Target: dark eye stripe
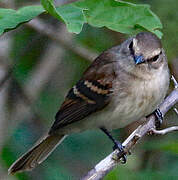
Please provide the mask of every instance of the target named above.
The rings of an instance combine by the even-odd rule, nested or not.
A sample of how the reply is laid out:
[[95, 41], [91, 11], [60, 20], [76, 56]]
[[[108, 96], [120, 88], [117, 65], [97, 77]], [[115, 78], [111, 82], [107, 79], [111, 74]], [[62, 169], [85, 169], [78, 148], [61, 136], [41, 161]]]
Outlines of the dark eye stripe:
[[158, 59], [160, 54], [162, 54], [162, 50], [160, 53], [152, 58], [148, 59], [148, 61], [156, 62]]
[[159, 57], [159, 55], [156, 56], [151, 59], [153, 61], [157, 61], [157, 60]]
[[133, 57], [135, 54], [133, 48], [133, 41], [132, 41], [129, 46], [130, 52]]

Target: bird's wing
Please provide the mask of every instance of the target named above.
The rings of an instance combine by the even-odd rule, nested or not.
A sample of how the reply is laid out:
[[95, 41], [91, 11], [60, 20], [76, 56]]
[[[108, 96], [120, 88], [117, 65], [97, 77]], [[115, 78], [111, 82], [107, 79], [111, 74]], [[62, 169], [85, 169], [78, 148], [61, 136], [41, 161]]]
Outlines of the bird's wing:
[[68, 93], [66, 98], [58, 112], [55, 117], [55, 121], [50, 130], [50, 134], [51, 133], [60, 128], [75, 122], [81, 120], [86, 117], [93, 113], [102, 109], [109, 104], [112, 94], [112, 88], [113, 82], [115, 78], [115, 64], [112, 60], [113, 54], [110, 52], [105, 52], [99, 56], [89, 67], [84, 73], [83, 76], [77, 83]]

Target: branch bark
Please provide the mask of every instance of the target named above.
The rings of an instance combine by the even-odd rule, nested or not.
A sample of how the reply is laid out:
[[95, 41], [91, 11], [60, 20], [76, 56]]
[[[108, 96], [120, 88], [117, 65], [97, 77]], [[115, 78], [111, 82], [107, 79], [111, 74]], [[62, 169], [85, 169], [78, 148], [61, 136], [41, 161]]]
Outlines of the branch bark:
[[178, 126], [175, 126], [167, 128], [160, 130], [153, 129], [152, 128], [151, 133], [159, 135], [164, 135], [170, 132], [174, 131], [178, 131]]
[[[158, 131], [156, 130], [155, 129], [155, 117], [153, 114], [146, 118], [145, 119], [145, 123], [142, 125], [141, 125], [133, 132], [131, 134], [122, 144], [125, 148], [124, 147], [124, 152], [127, 154], [129, 154], [129, 152], [139, 140], [141, 140], [143, 136], [147, 134], [151, 131], [154, 133], [153, 131], [154, 129], [155, 131], [155, 134], [165, 134], [172, 131], [178, 130], [177, 127], [166, 128], [165, 130]], [[120, 162], [120, 158], [122, 157], [123, 153], [121, 153], [117, 150], [116, 150], [110, 154], [104, 159], [97, 164], [94, 168], [87, 173], [81, 180], [99, 180], [103, 178], [106, 175]], [[174, 81], [175, 88], [170, 94], [161, 104], [159, 107], [160, 111], [162, 112], [163, 116], [167, 113], [169, 109], [175, 105], [178, 101], [178, 85], [174, 78], [171, 79]]]

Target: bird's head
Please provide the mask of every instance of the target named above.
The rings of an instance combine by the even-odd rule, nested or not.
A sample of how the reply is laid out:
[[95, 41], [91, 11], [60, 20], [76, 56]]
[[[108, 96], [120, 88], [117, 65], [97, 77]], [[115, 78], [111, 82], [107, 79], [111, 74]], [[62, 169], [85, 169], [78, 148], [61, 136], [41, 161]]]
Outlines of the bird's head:
[[160, 63], [163, 58], [162, 55], [164, 53], [162, 47], [160, 39], [155, 35], [149, 32], [143, 32], [138, 34], [132, 39], [132, 40], [129, 46], [129, 48], [133, 57], [135, 64], [135, 65], [146, 64], [150, 65], [156, 68]]

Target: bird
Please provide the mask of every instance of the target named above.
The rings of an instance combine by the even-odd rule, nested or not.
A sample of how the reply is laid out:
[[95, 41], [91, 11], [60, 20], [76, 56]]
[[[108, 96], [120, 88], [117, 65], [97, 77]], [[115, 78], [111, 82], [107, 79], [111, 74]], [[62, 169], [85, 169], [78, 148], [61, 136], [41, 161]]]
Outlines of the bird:
[[[55, 117], [54, 122], [46, 135], [39, 140], [33, 147], [13, 163], [8, 170], [9, 174], [31, 170], [44, 161], [51, 153], [68, 135], [92, 129], [100, 129], [114, 142], [114, 149], [124, 150], [120, 142], [114, 139], [110, 132], [114, 129], [123, 128], [129, 124], [142, 118], [154, 112], [158, 115], [160, 112], [158, 106], [165, 98], [169, 85], [170, 77], [166, 54], [162, 46], [161, 41], [156, 35], [150, 32], [141, 32], [129, 38], [120, 44], [102, 52], [89, 66], [74, 86], [69, 90], [65, 99]], [[125, 154], [122, 159], [126, 161]]]

